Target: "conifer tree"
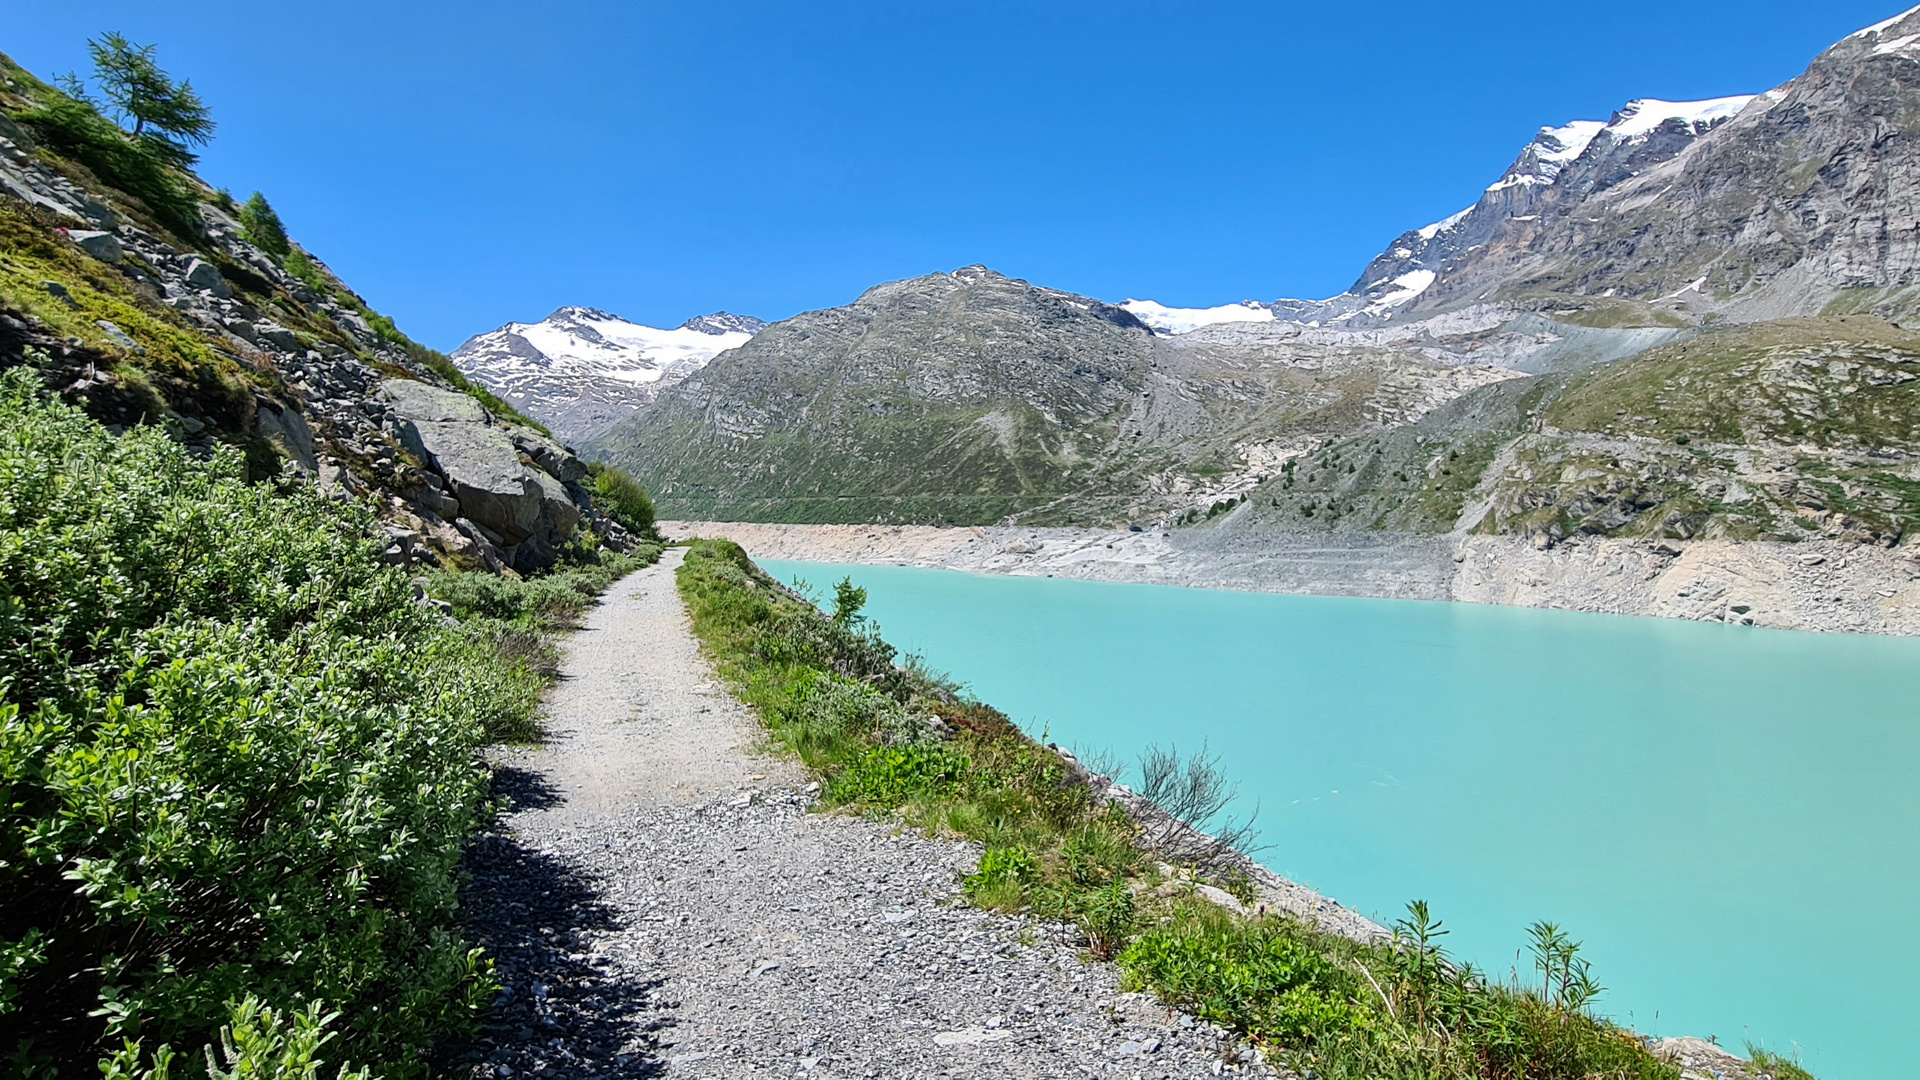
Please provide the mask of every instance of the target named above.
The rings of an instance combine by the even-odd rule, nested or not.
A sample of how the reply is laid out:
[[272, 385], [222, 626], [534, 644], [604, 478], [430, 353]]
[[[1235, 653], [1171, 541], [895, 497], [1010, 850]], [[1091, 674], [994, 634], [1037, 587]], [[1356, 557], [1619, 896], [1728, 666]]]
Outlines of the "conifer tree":
[[246, 239], [262, 250], [278, 258], [284, 258], [291, 252], [291, 246], [281, 220], [261, 192], [255, 191], [239, 211], [239, 219], [245, 231]]
[[184, 167], [197, 159], [189, 147], [204, 145], [211, 139], [215, 126], [209, 110], [186, 79], [176, 82], [156, 63], [154, 45], [134, 45], [122, 33], [110, 32], [88, 43], [94, 67], [95, 81], [115, 115], [124, 124], [131, 123], [131, 135], [170, 162]]

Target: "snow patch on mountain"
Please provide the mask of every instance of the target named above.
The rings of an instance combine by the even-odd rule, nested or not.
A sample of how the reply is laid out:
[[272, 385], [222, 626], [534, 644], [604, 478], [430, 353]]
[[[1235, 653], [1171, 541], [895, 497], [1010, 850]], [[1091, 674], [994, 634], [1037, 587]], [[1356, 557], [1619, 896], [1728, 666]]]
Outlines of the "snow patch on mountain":
[[450, 355], [461, 370], [553, 430], [564, 441], [580, 441], [595, 435], [650, 402], [661, 390], [700, 369], [720, 353], [745, 343], [766, 324], [761, 320], [723, 312], [697, 317], [674, 329], [650, 327], [598, 309], [565, 306], [538, 323], [510, 323], [494, 331], [475, 336]]
[[1637, 99], [1626, 104], [1605, 127], [1617, 140], [1625, 141], [1644, 138], [1668, 121], [1676, 119], [1697, 133], [1702, 133], [1715, 124], [1738, 114], [1757, 95], [1739, 95], [1693, 102], [1670, 102], [1657, 99]]
[[1165, 306], [1150, 300], [1129, 299], [1118, 305], [1158, 332], [1169, 335], [1183, 334], [1203, 326], [1236, 322], [1268, 322], [1274, 319], [1274, 312], [1265, 305], [1251, 300], [1208, 308], [1178, 308]]
[[1895, 25], [1916, 12], [1920, 12], [1920, 6], [1916, 6], [1887, 19], [1849, 35], [1847, 39], [1871, 37]]

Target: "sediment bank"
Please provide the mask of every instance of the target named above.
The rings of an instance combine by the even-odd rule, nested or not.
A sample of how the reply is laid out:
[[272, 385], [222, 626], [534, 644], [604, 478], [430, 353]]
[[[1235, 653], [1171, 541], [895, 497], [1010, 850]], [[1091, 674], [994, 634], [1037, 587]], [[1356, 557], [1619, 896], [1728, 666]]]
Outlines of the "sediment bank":
[[1248, 591], [1483, 603], [1686, 619], [1810, 631], [1920, 636], [1920, 548], [1887, 549], [1819, 541], [1798, 543], [1599, 539], [1570, 540], [1542, 550], [1522, 537], [1340, 533], [1294, 534], [1202, 529], [1140, 532], [1061, 528], [820, 525], [663, 521], [668, 536], [727, 538], [739, 543], [755, 558], [904, 566]]

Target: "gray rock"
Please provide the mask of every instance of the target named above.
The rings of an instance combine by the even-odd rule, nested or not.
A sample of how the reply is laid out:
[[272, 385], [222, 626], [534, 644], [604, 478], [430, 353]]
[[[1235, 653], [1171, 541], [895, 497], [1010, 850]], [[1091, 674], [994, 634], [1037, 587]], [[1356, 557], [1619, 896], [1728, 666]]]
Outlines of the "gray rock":
[[492, 418], [477, 401], [465, 394], [422, 382], [402, 379], [386, 379], [381, 384], [382, 396], [389, 402], [395, 415], [404, 420], [443, 422], [455, 421], [486, 424]]
[[68, 230], [67, 236], [87, 254], [101, 261], [116, 264], [124, 261], [125, 253], [120, 240], [112, 232], [89, 230]]
[[329, 316], [335, 324], [355, 338], [364, 342], [373, 342], [378, 340], [378, 336], [367, 322], [356, 312], [344, 310], [329, 311]]
[[303, 344], [293, 331], [272, 322], [261, 322], [254, 325], [257, 339], [282, 351], [293, 352], [303, 348]]
[[120, 228], [120, 218], [115, 212], [105, 205], [94, 200], [82, 197], [77, 205], [81, 215], [94, 224], [98, 229], [112, 232]]
[[296, 467], [302, 475], [315, 476], [318, 470], [314, 436], [304, 417], [292, 409], [282, 409], [273, 404], [262, 402], [256, 413], [256, 425], [261, 436], [274, 444]]
[[145, 349], [121, 328], [109, 320], [96, 320], [96, 324], [116, 345], [137, 353], [144, 353]]
[[197, 257], [190, 257], [186, 265], [184, 277], [187, 284], [194, 289], [210, 293], [217, 297], [225, 299], [231, 297], [231, 290], [217, 268], [212, 264]]
[[70, 291], [62, 283], [51, 281], [42, 281], [42, 286], [51, 296], [65, 304], [70, 308], [77, 309], [78, 305], [71, 295]]
[[509, 431], [516, 447], [549, 475], [564, 484], [577, 483], [588, 475], [587, 467], [577, 457], [554, 441], [529, 430], [516, 428]]
[[426, 458], [446, 480], [465, 517], [497, 533], [508, 546], [518, 544], [531, 535], [539, 521], [545, 493], [534, 472], [521, 463], [511, 441], [499, 429], [472, 422], [406, 421], [401, 428], [424, 449]]
[[32, 150], [35, 146], [35, 141], [21, 128], [4, 113], [0, 113], [0, 136], [5, 138], [24, 150]]
[[0, 170], [0, 191], [33, 205], [38, 205], [63, 218], [81, 219], [81, 215], [72, 207], [38, 192], [5, 170]]

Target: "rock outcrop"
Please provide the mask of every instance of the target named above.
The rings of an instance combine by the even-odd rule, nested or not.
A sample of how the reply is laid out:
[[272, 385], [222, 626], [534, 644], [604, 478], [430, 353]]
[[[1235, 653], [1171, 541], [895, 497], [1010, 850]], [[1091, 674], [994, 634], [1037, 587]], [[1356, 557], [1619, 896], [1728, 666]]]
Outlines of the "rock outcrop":
[[492, 557], [519, 570], [551, 564], [555, 550], [570, 539], [583, 514], [566, 484], [577, 483], [588, 474], [585, 465], [563, 448], [529, 430], [503, 425], [477, 401], [462, 393], [414, 380], [386, 379], [380, 392], [391, 407], [394, 433], [401, 446], [428, 465], [444, 483], [445, 494], [433, 498], [435, 509], [446, 510], [449, 498], [456, 513], [456, 526], [465, 523], [495, 549]]

